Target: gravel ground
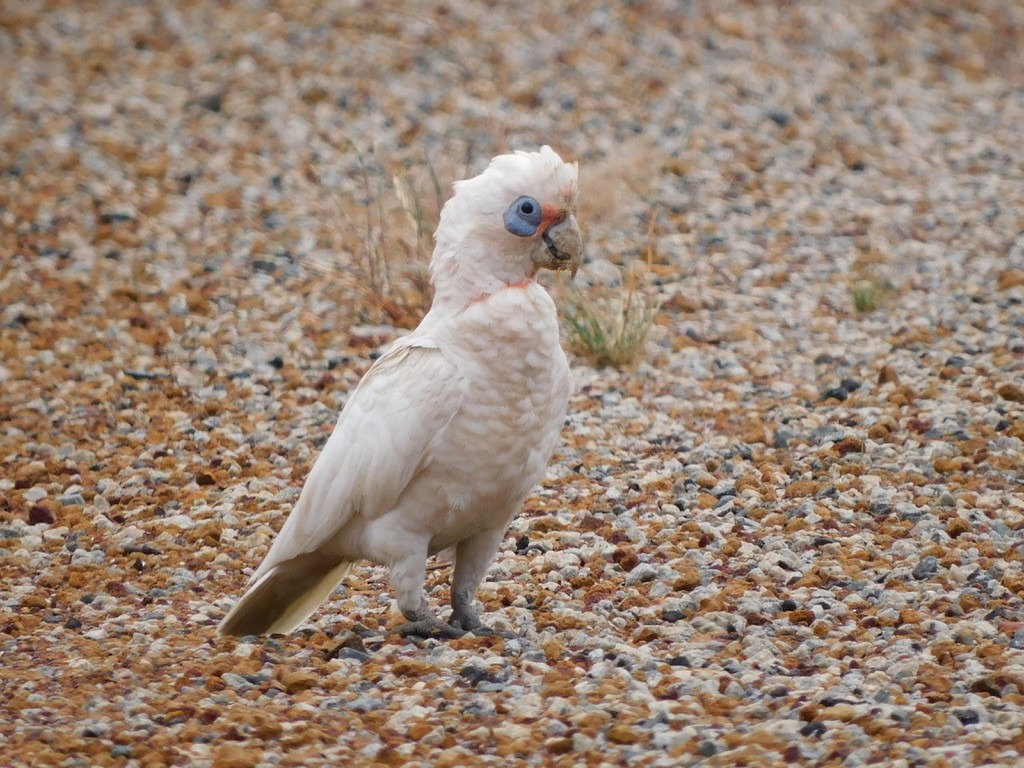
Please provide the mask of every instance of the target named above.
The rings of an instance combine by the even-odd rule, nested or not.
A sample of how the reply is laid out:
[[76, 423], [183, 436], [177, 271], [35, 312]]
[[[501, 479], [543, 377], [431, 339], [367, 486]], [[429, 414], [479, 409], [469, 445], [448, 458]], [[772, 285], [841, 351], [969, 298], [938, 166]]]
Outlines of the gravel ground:
[[[309, 765], [968, 766], [1020, 764], [1024, 740], [1024, 54], [1024, 7], [1000, 2], [730, 3], [411, 3], [115, 2], [5, 2], [0, 10], [0, 661], [0, 765]], [[388, 301], [369, 301], [367, 266], [381, 250], [411, 257], [425, 239], [394, 224], [396, 188], [428, 167], [446, 182], [501, 150], [547, 143], [580, 161], [592, 280], [639, 259], [662, 307], [640, 364], [624, 373], [574, 360], [577, 389], [555, 464], [514, 525], [480, 595], [491, 621], [522, 638], [405, 642], [384, 635], [398, 620], [383, 568], [360, 566], [303, 631], [269, 639], [216, 638], [213, 630], [268, 547], [353, 386], [380, 347], [410, 323], [397, 282]], [[428, 571], [432, 601], [446, 600], [447, 566]]]

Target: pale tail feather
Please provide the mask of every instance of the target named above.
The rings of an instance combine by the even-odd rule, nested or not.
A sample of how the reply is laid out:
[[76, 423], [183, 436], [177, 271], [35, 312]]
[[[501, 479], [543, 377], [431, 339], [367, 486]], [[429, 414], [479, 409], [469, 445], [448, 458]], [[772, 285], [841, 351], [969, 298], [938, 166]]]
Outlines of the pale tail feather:
[[334, 562], [315, 552], [298, 556], [275, 566], [250, 587], [218, 626], [219, 634], [239, 636], [252, 635], [286, 634], [291, 632], [313, 613], [351, 569], [354, 562], [348, 561]]

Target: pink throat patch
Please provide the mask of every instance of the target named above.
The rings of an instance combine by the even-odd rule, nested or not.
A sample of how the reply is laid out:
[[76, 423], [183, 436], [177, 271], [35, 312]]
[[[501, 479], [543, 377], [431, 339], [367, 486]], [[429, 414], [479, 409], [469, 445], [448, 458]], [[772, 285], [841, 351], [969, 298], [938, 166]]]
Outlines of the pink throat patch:
[[481, 293], [474, 297], [462, 308], [465, 309], [479, 302], [484, 301], [500, 291], [512, 289], [526, 289], [534, 282], [532, 278], [528, 278], [523, 280], [508, 283], [498, 291]]

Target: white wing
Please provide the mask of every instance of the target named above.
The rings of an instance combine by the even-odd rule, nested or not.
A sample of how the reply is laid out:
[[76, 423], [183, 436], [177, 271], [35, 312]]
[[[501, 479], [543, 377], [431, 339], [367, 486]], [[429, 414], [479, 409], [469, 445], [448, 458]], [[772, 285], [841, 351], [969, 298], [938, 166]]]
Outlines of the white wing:
[[431, 443], [457, 412], [465, 392], [465, 380], [431, 340], [412, 335], [396, 342], [367, 372], [349, 399], [334, 430], [307, 479], [297, 503], [264, 560], [249, 582], [253, 583], [278, 563], [315, 550], [327, 542], [355, 513], [373, 517], [390, 512], [411, 479], [429, 463]]

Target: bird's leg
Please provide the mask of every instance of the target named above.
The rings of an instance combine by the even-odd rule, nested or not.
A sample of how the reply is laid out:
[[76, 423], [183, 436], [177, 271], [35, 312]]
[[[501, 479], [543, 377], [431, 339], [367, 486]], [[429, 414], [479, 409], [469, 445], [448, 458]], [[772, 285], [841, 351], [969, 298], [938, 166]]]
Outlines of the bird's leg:
[[478, 635], [507, 634], [498, 632], [482, 622], [474, 605], [474, 597], [481, 581], [496, 552], [504, 533], [504, 528], [484, 530], [462, 541], [457, 545], [455, 566], [452, 581], [452, 603], [453, 611], [449, 622], [452, 627]]
[[498, 633], [485, 623], [479, 618], [479, 613], [473, 604], [473, 593], [467, 591], [453, 592], [452, 597], [453, 612], [450, 621], [450, 626], [457, 629], [479, 635], [493, 635]]
[[403, 637], [410, 636], [440, 638], [459, 638], [466, 632], [444, 622], [429, 609], [422, 586], [425, 577], [426, 551], [409, 553], [402, 558], [392, 563], [390, 573], [391, 582], [395, 590], [398, 606], [408, 622], [395, 628], [392, 632]]

